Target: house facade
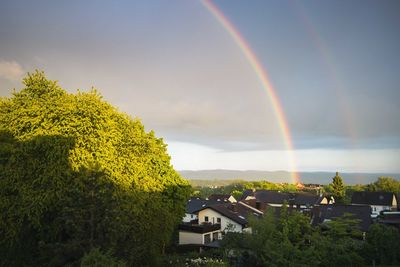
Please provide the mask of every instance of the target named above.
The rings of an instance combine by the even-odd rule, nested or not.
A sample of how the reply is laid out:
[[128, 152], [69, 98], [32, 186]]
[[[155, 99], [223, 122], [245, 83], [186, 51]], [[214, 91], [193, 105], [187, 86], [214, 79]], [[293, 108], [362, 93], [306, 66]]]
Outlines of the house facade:
[[264, 213], [242, 202], [228, 203], [216, 204], [202, 207], [196, 212], [197, 216], [197, 221], [185, 222], [179, 226], [179, 244], [182, 245], [191, 244], [204, 245], [217, 240], [221, 239], [223, 234], [229, 232], [239, 232], [250, 231], [247, 218], [250, 216], [260, 216]]
[[214, 208], [213, 207], [209, 207], [199, 211], [198, 217], [199, 219], [199, 224], [209, 223], [214, 224], [220, 224], [221, 226], [221, 231], [226, 232], [228, 231], [233, 232], [242, 232], [244, 228], [246, 228], [247, 221], [246, 221], [244, 217], [243, 218], [239, 218], [239, 220], [234, 220], [222, 214]]

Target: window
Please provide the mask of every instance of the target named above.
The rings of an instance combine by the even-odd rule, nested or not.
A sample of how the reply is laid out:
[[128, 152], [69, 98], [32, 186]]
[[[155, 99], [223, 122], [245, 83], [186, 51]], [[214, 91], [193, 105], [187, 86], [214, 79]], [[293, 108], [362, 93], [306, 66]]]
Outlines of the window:
[[214, 232], [216, 233], [213, 233], [213, 241], [218, 240], [218, 232]]
[[205, 216], [204, 221], [206, 222], [210, 221], [209, 220], [208, 216]]
[[210, 243], [211, 241], [211, 235], [210, 234], [206, 234], [204, 237], [204, 244]]
[[217, 224], [221, 224], [221, 218], [219, 217], [217, 217]]
[[191, 214], [191, 218], [193, 218], [193, 214]]

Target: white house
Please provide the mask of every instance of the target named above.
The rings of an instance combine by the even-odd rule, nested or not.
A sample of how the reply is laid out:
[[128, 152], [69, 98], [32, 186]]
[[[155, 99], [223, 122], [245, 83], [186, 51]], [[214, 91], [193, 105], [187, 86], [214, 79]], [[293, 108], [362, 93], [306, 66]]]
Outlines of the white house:
[[247, 220], [248, 216], [260, 216], [264, 213], [242, 202], [233, 203], [227, 202], [229, 203], [218, 204], [201, 207], [197, 212], [198, 220], [197, 224], [191, 223], [182, 223], [179, 227], [179, 245], [194, 244], [203, 245], [220, 239], [222, 238], [222, 234], [228, 232], [237, 232], [250, 231]]
[[259, 216], [264, 213], [242, 202], [238, 202], [236, 203], [213, 205], [205, 207], [198, 211], [198, 216], [199, 224], [209, 223], [214, 224], [221, 224], [221, 231], [226, 232], [241, 232], [247, 229], [248, 225], [247, 217], [251, 214], [254, 216]]
[[361, 191], [359, 192], [354, 192], [352, 196], [351, 204], [356, 205], [370, 205], [372, 212], [370, 217], [375, 218], [383, 211], [397, 211], [397, 199], [395, 193], [385, 192], [377, 192]]

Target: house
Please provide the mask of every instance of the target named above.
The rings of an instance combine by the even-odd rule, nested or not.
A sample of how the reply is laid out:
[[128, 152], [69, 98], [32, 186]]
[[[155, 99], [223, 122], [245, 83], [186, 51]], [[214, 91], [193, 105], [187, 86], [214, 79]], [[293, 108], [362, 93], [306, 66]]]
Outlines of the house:
[[189, 222], [193, 220], [197, 220], [197, 214], [194, 212], [200, 209], [204, 206], [207, 205], [208, 201], [204, 199], [197, 197], [191, 197], [187, 202], [186, 206], [186, 210], [185, 215], [182, 220], [184, 222]]
[[261, 216], [263, 212], [250, 206], [245, 203], [241, 202], [236, 203], [222, 204], [207, 206], [198, 211], [198, 220], [199, 224], [205, 223], [220, 224], [221, 226], [221, 231], [226, 232], [239, 232], [246, 231], [246, 228], [248, 228], [248, 220], [247, 220], [249, 216]]
[[368, 205], [372, 208], [371, 218], [375, 218], [379, 215], [381, 211], [397, 211], [397, 199], [395, 193], [385, 192], [376, 192], [362, 191], [354, 192], [351, 200], [351, 204], [356, 205]]
[[226, 203], [221, 203], [210, 205], [206, 205], [195, 212], [197, 215], [198, 220], [189, 222], [185, 222], [179, 225], [179, 245], [205, 245], [217, 241], [222, 238], [222, 235], [227, 232], [238, 232], [249, 231], [248, 222], [249, 216], [259, 217], [264, 213], [242, 202], [238, 202], [232, 203], [228, 202]]
[[311, 222], [313, 226], [322, 225], [334, 219], [342, 216], [346, 214], [350, 214], [352, 219], [359, 220], [358, 227], [363, 232], [367, 232], [368, 228], [372, 224], [372, 220], [370, 216], [371, 212], [371, 207], [367, 205], [322, 205], [312, 208], [312, 218]]
[[219, 202], [228, 202], [233, 203], [237, 202], [235, 198], [232, 195], [228, 194], [213, 194], [209, 196], [208, 199], [211, 200]]
[[329, 204], [333, 202], [333, 199], [325, 196], [319, 196], [315, 194], [300, 192], [292, 193], [276, 191], [277, 190], [258, 190], [256, 191], [246, 190], [241, 197], [241, 201], [257, 209], [264, 211], [268, 206], [273, 207], [280, 207], [286, 202], [290, 206], [295, 208], [299, 210], [309, 210], [314, 206], [320, 204]]
[[197, 197], [191, 197], [187, 202], [185, 215], [182, 220], [184, 222], [190, 222], [194, 220], [198, 220], [196, 212], [202, 208], [207, 206], [208, 205], [218, 204], [219, 202], [215, 200], [205, 199]]
[[240, 199], [240, 201], [248, 200], [251, 199], [255, 199], [254, 196], [254, 192], [257, 190], [246, 189], [248, 190], [244, 190]]

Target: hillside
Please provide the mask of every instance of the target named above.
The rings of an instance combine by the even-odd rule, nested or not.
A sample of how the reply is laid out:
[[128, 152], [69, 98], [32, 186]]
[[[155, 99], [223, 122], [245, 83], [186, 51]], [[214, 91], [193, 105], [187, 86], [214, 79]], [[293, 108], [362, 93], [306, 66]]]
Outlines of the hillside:
[[[236, 170], [228, 170], [219, 169], [215, 170], [197, 170], [199, 171], [186, 170], [178, 171], [185, 179], [208, 180], [229, 180], [238, 179], [248, 181], [267, 180], [271, 182], [281, 183], [284, 182], [292, 183], [291, 173], [286, 171], [264, 171], [248, 170], [244, 171]], [[359, 184], [365, 184], [373, 182], [379, 177], [383, 176], [388, 177], [392, 177], [398, 180], [400, 176], [398, 173], [344, 173], [340, 172], [340, 174], [346, 184], [350, 185]], [[336, 174], [333, 172], [300, 172], [301, 182], [304, 183], [309, 183], [326, 184], [330, 183], [332, 178]]]

